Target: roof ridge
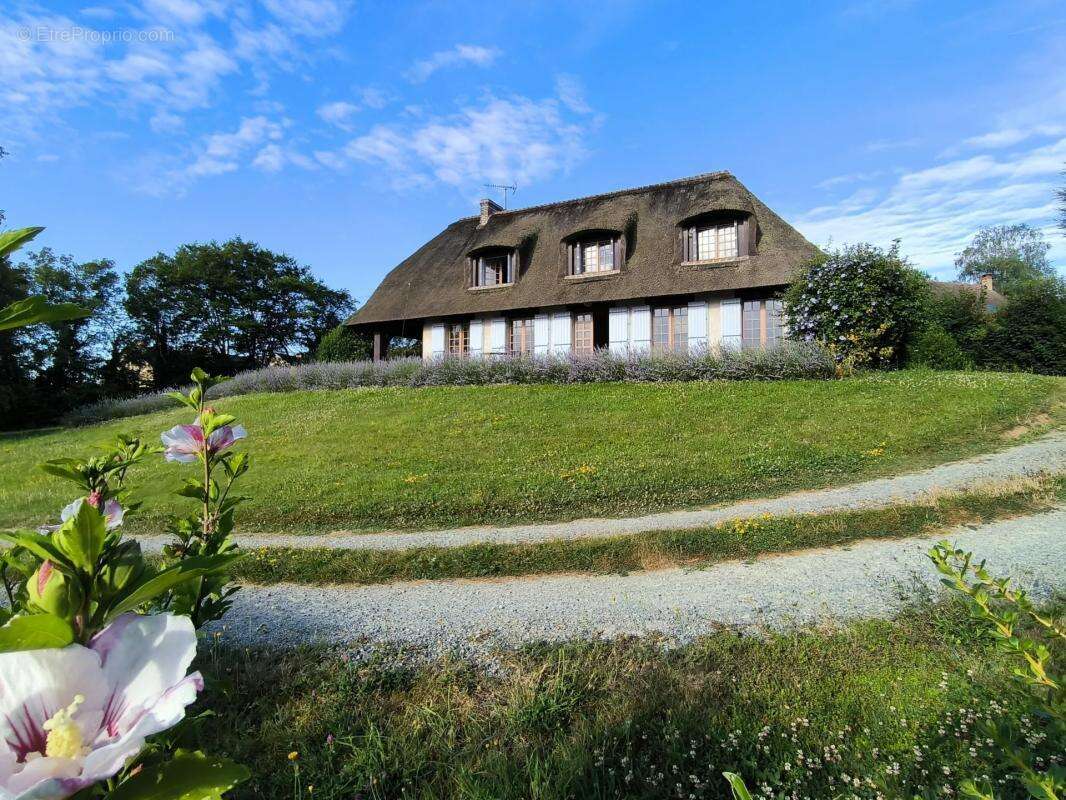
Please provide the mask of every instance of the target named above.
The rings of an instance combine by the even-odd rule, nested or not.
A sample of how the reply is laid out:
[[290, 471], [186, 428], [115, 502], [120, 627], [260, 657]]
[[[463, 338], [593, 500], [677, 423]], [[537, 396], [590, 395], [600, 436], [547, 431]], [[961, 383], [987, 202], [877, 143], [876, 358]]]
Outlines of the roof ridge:
[[[710, 179], [735, 178], [728, 170], [720, 170], [674, 179], [667, 181], [564, 200], [546, 203], [515, 209], [507, 209], [499, 211], [493, 213], [493, 217], [503, 214], [514, 214], [594, 200], [601, 200], [666, 187], [698, 182]], [[458, 218], [452, 224], [473, 219], [481, 219], [478, 214]]]

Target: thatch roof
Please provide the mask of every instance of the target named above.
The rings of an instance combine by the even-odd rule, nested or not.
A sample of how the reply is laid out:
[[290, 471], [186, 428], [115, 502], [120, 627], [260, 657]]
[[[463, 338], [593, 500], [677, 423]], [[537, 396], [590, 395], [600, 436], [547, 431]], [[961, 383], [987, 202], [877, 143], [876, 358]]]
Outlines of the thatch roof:
[[[391, 271], [348, 324], [356, 325], [608, 301], [620, 301], [725, 290], [778, 286], [788, 283], [795, 270], [817, 254], [818, 250], [727, 172], [717, 172], [660, 184], [493, 214], [483, 227], [478, 216], [457, 220]], [[701, 213], [734, 210], [751, 216], [757, 226], [757, 245], [753, 255], [729, 263], [698, 266], [682, 264], [679, 223]], [[565, 280], [564, 240], [583, 231], [611, 230], [625, 236], [626, 257], [619, 274]], [[468, 286], [467, 256], [490, 245], [520, 249], [520, 274], [512, 286], [472, 290]]]
[[970, 292], [978, 294], [984, 291], [986, 304], [1000, 308], [1007, 303], [1007, 298], [994, 288], [990, 290], [986, 288], [980, 283], [953, 282], [930, 280], [929, 285], [935, 295], [941, 296], [963, 292]]

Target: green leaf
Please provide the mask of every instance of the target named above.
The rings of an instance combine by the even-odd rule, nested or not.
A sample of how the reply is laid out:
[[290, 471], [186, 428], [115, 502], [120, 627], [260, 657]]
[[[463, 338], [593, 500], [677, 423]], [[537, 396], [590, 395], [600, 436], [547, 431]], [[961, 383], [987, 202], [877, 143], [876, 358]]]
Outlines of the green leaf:
[[202, 384], [210, 380], [208, 375], [201, 367], [197, 367], [192, 370], [190, 377], [192, 381], [197, 384]]
[[17, 531], [15, 532], [0, 532], [0, 540], [8, 541], [13, 545], [22, 547], [29, 551], [43, 560], [52, 560], [57, 566], [69, 568], [73, 566], [69, 558], [57, 548], [50, 536], [28, 531]]
[[35, 296], [13, 303], [0, 310], [0, 331], [32, 325], [81, 319], [90, 315], [90, 311], [71, 303], [51, 304], [43, 297]]
[[25, 616], [14, 617], [7, 624], [0, 628], [0, 652], [7, 652], [59, 648], [65, 647], [73, 642], [74, 634], [71, 625], [63, 619], [50, 614], [34, 614]]
[[752, 796], [746, 786], [742, 777], [735, 773], [729, 772], [722, 772], [723, 775], [729, 783], [731, 787], [734, 800], [752, 800]]
[[53, 542], [58, 549], [69, 557], [70, 563], [92, 575], [103, 550], [106, 536], [106, 520], [101, 512], [85, 501], [81, 503], [77, 513], [52, 535]]
[[250, 777], [250, 771], [245, 767], [220, 757], [210, 757], [198, 751], [194, 752], [179, 749], [172, 760], [162, 765], [146, 768], [124, 782], [106, 796], [105, 800], [220, 800], [223, 794]]
[[166, 393], [167, 396], [184, 405], [195, 408], [195, 404], [191, 402], [189, 398], [180, 391], [171, 391]]
[[6, 232], [0, 233], [0, 258], [13, 252], [36, 237], [45, 228], [37, 226], [11, 230]]
[[38, 468], [45, 472], [54, 476], [73, 481], [80, 484], [84, 484], [84, 477], [80, 467], [82, 462], [77, 461], [76, 459], [65, 458], [51, 460], [38, 464]]
[[234, 562], [243, 557], [243, 553], [189, 558], [182, 561], [157, 573], [143, 582], [109, 608], [105, 622], [109, 621], [127, 611], [135, 610], [149, 601], [189, 580], [216, 573], [226, 569]]

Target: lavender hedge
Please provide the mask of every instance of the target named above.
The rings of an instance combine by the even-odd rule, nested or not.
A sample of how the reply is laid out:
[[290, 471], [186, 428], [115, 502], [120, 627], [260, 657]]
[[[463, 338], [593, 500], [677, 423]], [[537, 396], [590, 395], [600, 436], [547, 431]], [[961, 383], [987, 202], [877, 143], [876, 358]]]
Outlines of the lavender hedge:
[[[802, 342], [789, 342], [775, 348], [747, 350], [725, 349], [687, 353], [618, 355], [605, 350], [582, 356], [546, 356], [475, 359], [443, 359], [425, 362], [414, 357], [376, 363], [368, 361], [324, 363], [269, 367], [243, 372], [209, 390], [209, 399], [255, 393], [381, 387], [412, 387], [505, 384], [563, 384], [609, 382], [659, 382], [737, 380], [832, 379], [836, 369], [830, 355], [818, 345]], [[102, 401], [73, 411], [62, 420], [67, 425], [88, 424], [114, 418], [153, 412], [172, 407], [175, 403], [162, 392], [128, 399]]]

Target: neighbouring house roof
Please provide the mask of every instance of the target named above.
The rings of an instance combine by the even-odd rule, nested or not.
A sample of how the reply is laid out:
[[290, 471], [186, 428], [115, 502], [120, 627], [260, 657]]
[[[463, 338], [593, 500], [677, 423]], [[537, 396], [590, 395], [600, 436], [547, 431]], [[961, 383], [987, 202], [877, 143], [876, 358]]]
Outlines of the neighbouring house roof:
[[1007, 298], [994, 288], [987, 289], [980, 283], [954, 282], [930, 280], [929, 283], [932, 290], [935, 294], [942, 296], [949, 293], [970, 292], [977, 294], [984, 292], [986, 306], [1000, 308], [1007, 303]]
[[[776, 286], [788, 283], [795, 271], [819, 253], [813, 245], [751, 193], [729, 172], [716, 172], [664, 183], [522, 209], [495, 212], [482, 227], [478, 216], [459, 219], [394, 268], [347, 324], [358, 325], [454, 315], [467, 315], [533, 308]], [[753, 255], [730, 262], [699, 266], [682, 264], [680, 223], [701, 213], [734, 211], [754, 221], [758, 235]], [[625, 236], [625, 259], [619, 274], [566, 279], [565, 239], [583, 231], [610, 230]], [[517, 248], [520, 254], [520, 272], [513, 286], [469, 289], [468, 255], [486, 247]]]

